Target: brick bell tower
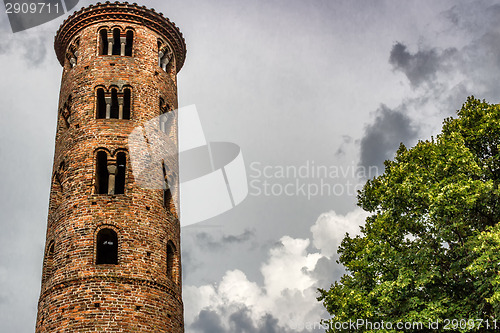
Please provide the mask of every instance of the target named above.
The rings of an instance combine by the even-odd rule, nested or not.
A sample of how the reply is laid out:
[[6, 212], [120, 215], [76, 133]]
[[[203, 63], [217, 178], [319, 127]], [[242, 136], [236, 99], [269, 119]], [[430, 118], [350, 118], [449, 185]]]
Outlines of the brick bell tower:
[[[128, 135], [136, 128], [154, 118], [168, 113], [177, 108], [177, 74], [185, 61], [186, 47], [182, 35], [177, 27], [160, 13], [136, 4], [106, 2], [84, 8], [71, 15], [60, 27], [55, 38], [55, 51], [63, 69], [59, 102], [58, 121], [41, 289], [36, 326], [36, 333], [49, 332], [130, 332], [173, 333], [184, 332], [181, 291], [180, 226], [170, 187], [178, 185], [165, 182], [163, 189], [146, 189], [138, 185], [131, 168]], [[177, 144], [176, 121], [167, 136]], [[163, 179], [171, 179], [168, 175], [177, 171], [163, 168]]]

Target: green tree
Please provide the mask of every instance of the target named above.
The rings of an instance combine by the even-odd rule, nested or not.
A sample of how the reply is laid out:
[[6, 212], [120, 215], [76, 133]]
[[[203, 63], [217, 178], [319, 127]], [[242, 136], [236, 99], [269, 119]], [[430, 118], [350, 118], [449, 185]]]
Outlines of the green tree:
[[[427, 323], [439, 321], [441, 332], [446, 319], [476, 319], [489, 320], [490, 328], [496, 318], [500, 329], [500, 214], [499, 192], [500, 172], [500, 107], [469, 97], [456, 118], [449, 118], [444, 121], [442, 132], [434, 139], [418, 142], [415, 147], [408, 149], [401, 145], [393, 161], [385, 161], [385, 173], [367, 182], [358, 195], [358, 206], [371, 213], [361, 231], [361, 236], [351, 237], [347, 234], [339, 248], [339, 262], [345, 266], [347, 273], [328, 290], [320, 290], [319, 298], [332, 316], [329, 331], [370, 331], [367, 326], [337, 330], [334, 323], [354, 322], [361, 319], [371, 323], [422, 322], [426, 325], [422, 331], [430, 331]], [[479, 320], [473, 330], [471, 320], [468, 327], [457, 328], [452, 331], [485, 331], [485, 324], [478, 330]], [[410, 331], [393, 329], [375, 331]], [[450, 322], [450, 328], [457, 327]]]

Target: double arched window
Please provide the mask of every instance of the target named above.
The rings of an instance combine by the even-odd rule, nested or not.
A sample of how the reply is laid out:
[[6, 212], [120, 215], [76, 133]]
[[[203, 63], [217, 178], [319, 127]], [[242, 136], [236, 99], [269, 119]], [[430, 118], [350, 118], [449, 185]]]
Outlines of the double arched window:
[[96, 90], [96, 119], [130, 119], [131, 107], [131, 87], [125, 87], [120, 90], [116, 87], [108, 89], [101, 87]]
[[102, 149], [97, 151], [96, 156], [95, 194], [107, 194], [109, 195], [124, 194], [125, 189], [126, 171], [127, 157], [125, 152], [121, 151], [117, 152], [115, 156], [111, 156], [106, 150]]
[[117, 28], [111, 29], [104, 28], [99, 31], [99, 55], [113, 55], [128, 56], [132, 56], [134, 34], [132, 30], [128, 29], [122, 30], [121, 28]]

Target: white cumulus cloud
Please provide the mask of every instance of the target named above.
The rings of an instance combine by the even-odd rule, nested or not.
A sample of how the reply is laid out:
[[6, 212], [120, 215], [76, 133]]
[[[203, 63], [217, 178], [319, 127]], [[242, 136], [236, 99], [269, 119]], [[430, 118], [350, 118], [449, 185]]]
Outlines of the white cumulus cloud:
[[282, 236], [278, 245], [270, 249], [268, 260], [262, 264], [260, 270], [264, 281], [262, 285], [250, 281], [242, 270], [228, 270], [218, 284], [210, 284], [199, 286], [185, 286], [183, 293], [185, 308], [186, 331], [207, 333], [216, 331], [220, 333], [242, 331], [241, 325], [245, 326], [245, 332], [308, 332], [307, 323], [319, 323], [321, 319], [328, 316], [323, 307], [316, 299], [319, 280], [318, 272], [331, 282], [338, 278], [340, 270], [317, 270], [319, 261], [331, 260], [336, 254], [336, 249], [347, 232], [351, 235], [357, 233], [367, 214], [358, 209], [343, 216], [331, 211], [320, 215], [316, 222], [311, 228], [312, 235], [311, 240]]

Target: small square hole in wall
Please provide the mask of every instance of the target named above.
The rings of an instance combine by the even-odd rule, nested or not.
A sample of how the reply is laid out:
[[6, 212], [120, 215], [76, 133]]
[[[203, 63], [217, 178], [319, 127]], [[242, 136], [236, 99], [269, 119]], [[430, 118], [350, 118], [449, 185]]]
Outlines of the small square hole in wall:
[[137, 311], [141, 310], [142, 306], [140, 305], [136, 305], [135, 308], [136, 312]]
[[94, 205], [98, 204], [95, 202], [90, 203], [93, 205]]
[[110, 66], [115, 66], [115, 63], [110, 63]]
[[171, 315], [169, 314], [166, 315], [168, 316], [166, 317], [171, 318]]
[[147, 257], [150, 257], [151, 256], [151, 252], [147, 251], [146, 255], [147, 253]]
[[100, 306], [100, 303], [94, 303], [94, 307], [97, 308], [101, 307]]
[[75, 126], [78, 130], [80, 126], [79, 125], [79, 124], [76, 124]]
[[146, 206], [146, 210], [149, 211], [150, 211], [150, 207], [148, 206]]
[[84, 69], [87, 70], [89, 69], [89, 66], [85, 66]]

